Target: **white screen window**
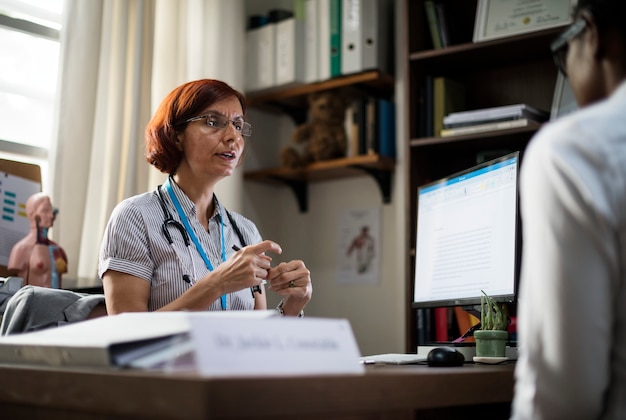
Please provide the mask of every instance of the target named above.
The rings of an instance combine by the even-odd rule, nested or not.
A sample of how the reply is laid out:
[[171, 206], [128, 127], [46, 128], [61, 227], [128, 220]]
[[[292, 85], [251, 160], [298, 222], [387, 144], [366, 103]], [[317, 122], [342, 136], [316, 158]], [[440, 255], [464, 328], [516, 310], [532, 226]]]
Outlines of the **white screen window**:
[[478, 166], [453, 176], [422, 187], [418, 191], [418, 205], [414, 303], [421, 303], [445, 301], [453, 302], [480, 297], [482, 289], [491, 296], [512, 295], [515, 290], [518, 154], [516, 153]]

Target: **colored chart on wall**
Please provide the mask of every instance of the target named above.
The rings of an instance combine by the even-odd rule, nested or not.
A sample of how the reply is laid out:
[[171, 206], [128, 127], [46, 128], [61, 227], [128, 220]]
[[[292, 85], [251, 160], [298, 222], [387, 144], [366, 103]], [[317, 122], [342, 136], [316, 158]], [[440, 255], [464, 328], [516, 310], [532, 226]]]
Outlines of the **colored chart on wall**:
[[18, 241], [28, 234], [30, 228], [28, 219], [26, 215], [25, 206], [26, 200], [32, 195], [40, 191], [41, 187], [40, 183], [4, 172], [0, 172], [0, 198], [1, 202], [0, 215], [0, 265], [7, 265], [9, 256], [12, 248]]

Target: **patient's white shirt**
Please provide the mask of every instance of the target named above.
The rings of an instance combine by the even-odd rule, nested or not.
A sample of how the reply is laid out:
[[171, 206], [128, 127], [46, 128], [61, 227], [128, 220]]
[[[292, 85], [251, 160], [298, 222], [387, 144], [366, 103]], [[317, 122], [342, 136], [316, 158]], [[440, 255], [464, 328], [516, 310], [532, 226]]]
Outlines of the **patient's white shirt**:
[[516, 383], [513, 411], [513, 419], [626, 419], [626, 83], [622, 85], [610, 98], [548, 124], [532, 139], [521, 161], [521, 202], [523, 240], [522, 271], [518, 320], [520, 355], [516, 368]]

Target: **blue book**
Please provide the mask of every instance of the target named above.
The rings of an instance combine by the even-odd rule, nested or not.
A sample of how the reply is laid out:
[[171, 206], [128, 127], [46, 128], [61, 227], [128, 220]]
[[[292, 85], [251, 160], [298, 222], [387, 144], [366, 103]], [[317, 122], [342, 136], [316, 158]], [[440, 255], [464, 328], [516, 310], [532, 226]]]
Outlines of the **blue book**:
[[378, 100], [378, 131], [377, 135], [379, 144], [379, 155], [394, 158], [396, 157], [396, 141], [395, 118], [395, 104], [388, 100], [382, 98]]

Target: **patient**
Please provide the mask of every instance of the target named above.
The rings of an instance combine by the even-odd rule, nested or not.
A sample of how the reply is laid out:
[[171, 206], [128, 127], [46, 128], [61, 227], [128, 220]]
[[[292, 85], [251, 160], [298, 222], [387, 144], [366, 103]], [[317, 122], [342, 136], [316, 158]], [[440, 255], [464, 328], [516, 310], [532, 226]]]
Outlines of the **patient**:
[[551, 46], [558, 68], [568, 79], [580, 109], [543, 127], [530, 142], [524, 153], [520, 178], [520, 198], [523, 229], [523, 244], [518, 317], [520, 352], [516, 368], [516, 381], [512, 418], [516, 420], [559, 419], [625, 419], [626, 415], [626, 190], [626, 27], [626, 3], [622, 0], [578, 0], [573, 23]]

